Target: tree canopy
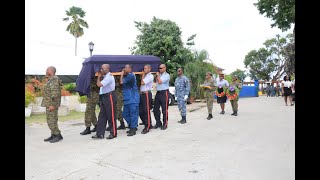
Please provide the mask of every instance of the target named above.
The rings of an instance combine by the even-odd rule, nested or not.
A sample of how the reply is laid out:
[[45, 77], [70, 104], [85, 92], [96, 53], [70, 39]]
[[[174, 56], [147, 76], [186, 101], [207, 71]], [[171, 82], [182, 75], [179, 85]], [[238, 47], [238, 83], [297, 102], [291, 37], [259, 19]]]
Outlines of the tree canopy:
[[283, 31], [290, 29], [292, 24], [295, 24], [295, 0], [258, 0], [258, 2], [254, 4], [262, 15], [265, 14], [266, 17], [270, 18], [275, 22], [271, 24], [271, 27], [277, 27]]

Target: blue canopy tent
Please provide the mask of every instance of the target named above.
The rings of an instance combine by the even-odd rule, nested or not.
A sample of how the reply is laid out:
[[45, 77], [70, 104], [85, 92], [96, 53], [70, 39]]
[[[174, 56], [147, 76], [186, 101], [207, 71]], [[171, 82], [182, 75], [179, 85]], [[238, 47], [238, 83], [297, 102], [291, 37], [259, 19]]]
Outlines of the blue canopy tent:
[[120, 73], [127, 63], [132, 65], [132, 71], [136, 74], [141, 73], [145, 64], [151, 64], [151, 72], [158, 72], [158, 68], [161, 63], [160, 58], [155, 56], [149, 55], [94, 55], [84, 60], [82, 64], [83, 66], [80, 72], [76, 82], [76, 90], [80, 96], [87, 95], [90, 93], [90, 84], [91, 80], [96, 74], [100, 69], [102, 64], [110, 64], [110, 72], [114, 75], [120, 75]]

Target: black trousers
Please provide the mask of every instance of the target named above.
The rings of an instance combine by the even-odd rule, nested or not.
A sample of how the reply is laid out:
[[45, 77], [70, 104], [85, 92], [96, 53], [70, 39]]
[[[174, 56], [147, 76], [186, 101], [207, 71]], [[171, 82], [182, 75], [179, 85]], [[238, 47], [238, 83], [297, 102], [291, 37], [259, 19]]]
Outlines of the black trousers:
[[[168, 123], [168, 110], [169, 94], [169, 90], [164, 90], [162, 91], [157, 91], [155, 98], [154, 107], [154, 114], [156, 121], [156, 125], [161, 125], [167, 127]], [[163, 123], [161, 123], [160, 118], [160, 106], [161, 106], [163, 117], [162, 119]]]
[[117, 98], [116, 97], [115, 93], [111, 92], [111, 93], [104, 94], [99, 96], [100, 100], [100, 112], [98, 117], [97, 128], [97, 134], [98, 136], [105, 135], [106, 125], [108, 121], [109, 126], [111, 126], [110, 134], [113, 134], [115, 137], [117, 134], [116, 107]]
[[140, 94], [139, 112], [140, 119], [141, 119], [144, 124], [146, 129], [149, 130], [152, 124], [151, 117], [151, 113], [150, 111], [152, 107], [152, 94], [153, 93], [149, 92], [144, 94], [145, 93]]

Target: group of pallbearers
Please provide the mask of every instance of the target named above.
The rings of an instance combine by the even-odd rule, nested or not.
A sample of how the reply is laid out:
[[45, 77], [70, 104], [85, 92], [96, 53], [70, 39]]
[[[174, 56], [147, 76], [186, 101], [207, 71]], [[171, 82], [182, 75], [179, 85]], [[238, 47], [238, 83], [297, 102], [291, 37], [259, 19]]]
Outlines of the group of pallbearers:
[[[137, 129], [139, 115], [142, 122], [140, 125], [145, 125], [141, 133], [146, 134], [152, 129], [160, 128], [162, 130], [167, 129], [168, 125], [169, 86], [170, 76], [166, 71], [166, 64], [161, 64], [155, 78], [151, 73], [151, 66], [146, 64], [141, 75], [140, 89], [138, 89], [136, 77], [132, 72], [132, 66], [128, 63], [119, 75], [121, 76], [113, 76], [110, 71], [110, 64], [103, 64], [98, 73], [91, 81], [90, 88], [90, 94], [88, 94], [87, 104], [85, 114], [85, 123], [86, 129], [79, 134], [84, 135], [91, 134], [92, 131], [97, 133], [91, 138], [98, 139], [104, 139], [106, 130], [111, 133], [105, 139], [112, 139], [117, 137], [117, 130], [126, 129], [123, 119], [125, 119], [128, 125], [127, 136], [135, 136]], [[224, 79], [224, 74], [219, 74], [219, 80], [215, 81], [209, 71], [206, 75], [206, 79], [203, 85], [208, 109], [208, 120], [213, 119], [212, 112], [214, 93], [217, 95], [217, 101], [220, 105], [222, 110], [220, 114], [225, 114], [224, 107], [227, 98], [229, 96], [233, 111], [233, 115], [237, 116], [238, 106], [239, 92], [241, 85], [234, 76], [231, 85]], [[58, 119], [58, 110], [61, 100], [61, 82], [55, 74], [56, 70], [52, 65], [47, 70], [48, 83], [44, 86], [44, 96], [42, 106], [46, 107], [47, 122], [51, 132], [51, 136], [43, 141], [57, 142], [63, 139], [57, 123]], [[175, 99], [178, 103], [178, 106], [182, 119], [178, 122], [182, 124], [186, 123], [186, 106], [190, 88], [189, 79], [183, 75], [183, 68], [177, 70], [178, 76], [175, 81]], [[156, 82], [156, 95], [153, 104], [152, 99], [152, 94], [153, 82]], [[151, 110], [152, 108], [156, 122], [154, 126], [152, 126]], [[100, 111], [97, 119], [95, 112], [97, 103], [99, 103]], [[121, 122], [117, 128], [117, 120]], [[162, 111], [162, 122], [161, 117], [160, 106]], [[94, 129], [90, 129], [92, 124]]]

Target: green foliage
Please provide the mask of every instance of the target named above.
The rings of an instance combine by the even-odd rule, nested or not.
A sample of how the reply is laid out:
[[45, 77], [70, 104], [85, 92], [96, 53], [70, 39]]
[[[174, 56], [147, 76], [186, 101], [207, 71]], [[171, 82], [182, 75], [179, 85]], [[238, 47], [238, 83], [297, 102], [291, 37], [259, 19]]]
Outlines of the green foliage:
[[232, 75], [225, 75], [224, 78], [227, 82], [228, 80], [229, 85], [232, 81]]
[[35, 98], [36, 98], [34, 94], [26, 89], [25, 94], [25, 107], [28, 107], [31, 102], [35, 103], [33, 102], [35, 102]]
[[247, 77], [247, 73], [246, 75], [245, 70], [236, 69], [235, 71], [234, 71], [229, 75], [234, 76], [235, 76], [241, 81], [242, 81]]
[[83, 95], [85, 96], [79, 96], [79, 99], [80, 103], [86, 103], [87, 101], [87, 96]]
[[[185, 47], [181, 38], [181, 31], [175, 22], [169, 20], [165, 20], [154, 17], [149, 24], [145, 22], [135, 22], [135, 26], [140, 32], [135, 41], [135, 45], [130, 48], [132, 54], [141, 55], [152, 55], [160, 57], [162, 63], [166, 64], [168, 73], [174, 74], [177, 69], [184, 66], [189, 62], [193, 60], [194, 58], [193, 54], [189, 48]], [[194, 38], [197, 36], [194, 34], [187, 39], [187, 45], [189, 46], [194, 45]]]
[[64, 89], [68, 91], [72, 94], [76, 94], [75, 88], [76, 90], [76, 84], [74, 83], [71, 83], [63, 85]]
[[[293, 41], [292, 34], [290, 34], [285, 37], [280, 37], [280, 35], [276, 35], [276, 38], [266, 40], [263, 44], [265, 47], [261, 48], [257, 51], [258, 50], [253, 50], [248, 53], [245, 57], [244, 63], [246, 68], [249, 67], [249, 71], [251, 79], [257, 79], [268, 80], [272, 79], [275, 80], [280, 78], [286, 71], [285, 67], [292, 69], [292, 64], [294, 64], [294, 46], [292, 47], [289, 43]], [[288, 60], [291, 60], [291, 64], [288, 63]], [[286, 49], [287, 46], [287, 51]]]
[[283, 31], [290, 29], [292, 24], [295, 24], [295, 0], [258, 0], [258, 2], [254, 4], [262, 15], [265, 14], [266, 17], [270, 18], [275, 22], [270, 26], [273, 27], [277, 27]]
[[71, 35], [75, 37], [75, 43], [76, 41], [75, 48], [75, 55], [77, 55], [77, 38], [82, 36], [84, 33], [84, 29], [82, 28], [89, 28], [88, 24], [85, 20], [81, 19], [84, 18], [86, 13], [82, 9], [82, 8], [77, 7], [73, 6], [69, 8], [69, 11], [66, 10], [66, 15], [69, 17], [63, 18], [63, 21], [68, 21], [71, 19], [70, 25], [69, 23], [66, 30], [67, 31], [71, 34]]
[[190, 85], [191, 89], [190, 90], [190, 94], [194, 97], [198, 98], [202, 98], [203, 94], [203, 90], [200, 86], [205, 80], [205, 76], [207, 72], [211, 72], [212, 74], [216, 74], [214, 70], [214, 65], [212, 64], [200, 61], [196, 61], [187, 64], [184, 69], [184, 75], [188, 77], [190, 80]]

